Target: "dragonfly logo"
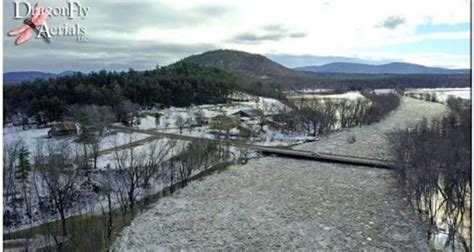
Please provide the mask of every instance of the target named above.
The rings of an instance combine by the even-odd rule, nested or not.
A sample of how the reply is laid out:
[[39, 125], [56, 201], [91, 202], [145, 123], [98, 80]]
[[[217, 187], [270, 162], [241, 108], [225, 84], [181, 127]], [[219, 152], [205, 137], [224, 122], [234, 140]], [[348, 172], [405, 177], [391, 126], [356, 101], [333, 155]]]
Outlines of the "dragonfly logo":
[[77, 1], [67, 2], [67, 5], [63, 7], [49, 7], [45, 8], [40, 6], [38, 2], [33, 7], [29, 2], [23, 1], [13, 1], [14, 9], [14, 19], [20, 19], [24, 22], [22, 25], [13, 29], [8, 32], [9, 37], [10, 36], [16, 37], [15, 44], [20, 45], [25, 43], [33, 37], [34, 34], [37, 39], [42, 39], [49, 44], [54, 36], [75, 36], [78, 42], [87, 42], [87, 36], [86, 38], [87, 28], [78, 23], [71, 25], [65, 23], [59, 26], [48, 26], [47, 21], [53, 18], [62, 17], [71, 20], [78, 18], [83, 19], [87, 18], [89, 13], [90, 8], [82, 5]]

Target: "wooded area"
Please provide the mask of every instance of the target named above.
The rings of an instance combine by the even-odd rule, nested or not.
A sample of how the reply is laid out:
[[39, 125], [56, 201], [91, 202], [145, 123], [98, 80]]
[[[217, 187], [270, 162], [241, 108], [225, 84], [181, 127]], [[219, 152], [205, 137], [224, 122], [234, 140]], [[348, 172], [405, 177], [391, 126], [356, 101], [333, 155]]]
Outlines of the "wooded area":
[[4, 117], [20, 112], [32, 116], [42, 113], [46, 121], [57, 120], [64, 115], [68, 106], [76, 104], [81, 105], [89, 104], [106, 105], [116, 108], [120, 104], [127, 102], [143, 106], [176, 106], [183, 107], [193, 104], [195, 105], [221, 103], [226, 101], [229, 94], [235, 89], [235, 79], [232, 74], [215, 68], [204, 68], [188, 63], [179, 63], [171, 66], [140, 72], [133, 70], [126, 72], [108, 72], [104, 70], [97, 73], [84, 74], [80, 73], [55, 79], [43, 80], [38, 79], [34, 81], [12, 86], [4, 86]]

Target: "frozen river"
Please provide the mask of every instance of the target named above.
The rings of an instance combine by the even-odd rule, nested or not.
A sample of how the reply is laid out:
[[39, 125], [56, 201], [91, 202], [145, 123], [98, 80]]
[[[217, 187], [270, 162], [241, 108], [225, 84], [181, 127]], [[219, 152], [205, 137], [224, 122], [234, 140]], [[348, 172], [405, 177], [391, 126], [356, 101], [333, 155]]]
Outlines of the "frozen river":
[[293, 250], [297, 249], [310, 250], [330, 249], [335, 250], [365, 250], [380, 249], [406, 251], [428, 250], [420, 225], [408, 204], [394, 186], [395, 181], [389, 171], [344, 165], [268, 157], [254, 160], [245, 165], [236, 165], [223, 172], [208, 177], [201, 181], [195, 181], [174, 195], [160, 200], [150, 209], [135, 219], [130, 227], [125, 229], [114, 246], [115, 251], [197, 250]]

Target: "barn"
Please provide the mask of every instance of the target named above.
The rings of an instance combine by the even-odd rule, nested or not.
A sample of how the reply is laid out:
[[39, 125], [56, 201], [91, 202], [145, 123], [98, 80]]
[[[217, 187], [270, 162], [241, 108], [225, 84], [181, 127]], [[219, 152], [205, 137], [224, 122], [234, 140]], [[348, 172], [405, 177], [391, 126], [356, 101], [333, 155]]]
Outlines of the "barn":
[[76, 124], [75, 124], [71, 122], [59, 122], [61, 123], [54, 124], [48, 132], [48, 136], [50, 137], [63, 136], [73, 135], [77, 134], [78, 129], [77, 128]]

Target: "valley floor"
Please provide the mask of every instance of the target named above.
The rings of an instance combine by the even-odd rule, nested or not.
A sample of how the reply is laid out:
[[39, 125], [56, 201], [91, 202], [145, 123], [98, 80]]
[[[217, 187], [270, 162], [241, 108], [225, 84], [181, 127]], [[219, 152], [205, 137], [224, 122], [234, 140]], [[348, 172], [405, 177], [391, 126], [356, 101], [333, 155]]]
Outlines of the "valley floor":
[[[402, 192], [398, 190], [391, 171], [347, 165], [268, 157], [252, 160], [247, 165], [235, 165], [223, 172], [207, 177], [201, 181], [195, 181], [172, 196], [163, 199], [133, 221], [132, 225], [126, 228], [113, 246], [115, 251], [154, 250], [234, 249], [267, 250], [292, 250], [296, 249], [315, 250], [327, 249], [340, 250], [370, 250], [377, 249], [407, 251], [429, 251], [422, 225]], [[388, 148], [385, 134], [394, 129], [412, 126], [423, 117], [431, 118], [446, 113], [446, 106], [403, 97], [401, 107], [380, 123], [341, 131], [330, 135], [317, 142], [297, 146], [298, 149], [368, 157], [387, 158]], [[356, 142], [350, 145], [346, 139], [352, 135], [356, 135]]]

